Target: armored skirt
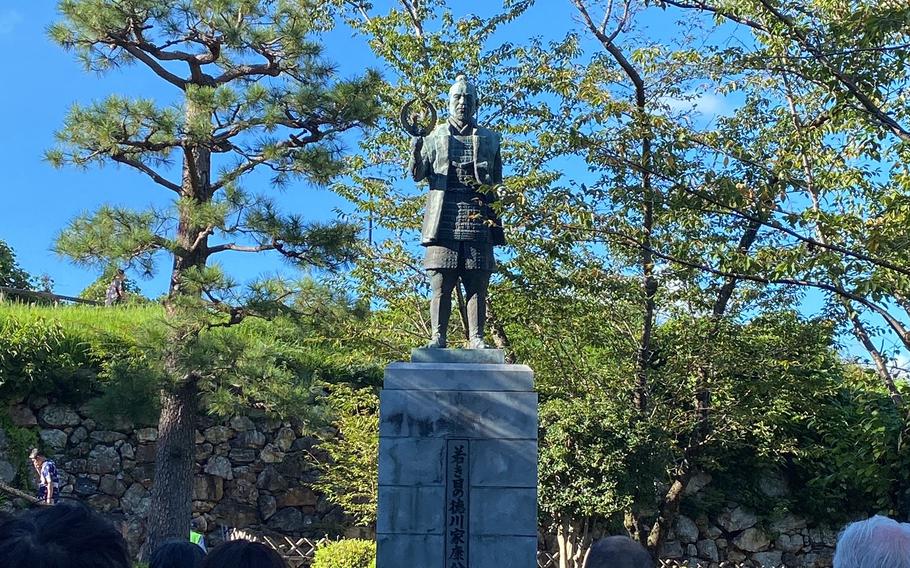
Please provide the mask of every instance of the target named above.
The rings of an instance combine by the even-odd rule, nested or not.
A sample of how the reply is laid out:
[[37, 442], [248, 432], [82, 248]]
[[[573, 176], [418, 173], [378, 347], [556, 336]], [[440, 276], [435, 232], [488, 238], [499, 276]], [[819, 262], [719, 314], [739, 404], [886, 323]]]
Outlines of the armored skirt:
[[423, 263], [423, 267], [428, 270], [460, 269], [465, 270], [474, 270], [494, 272], [496, 267], [492, 244], [488, 241], [446, 241], [427, 246]]

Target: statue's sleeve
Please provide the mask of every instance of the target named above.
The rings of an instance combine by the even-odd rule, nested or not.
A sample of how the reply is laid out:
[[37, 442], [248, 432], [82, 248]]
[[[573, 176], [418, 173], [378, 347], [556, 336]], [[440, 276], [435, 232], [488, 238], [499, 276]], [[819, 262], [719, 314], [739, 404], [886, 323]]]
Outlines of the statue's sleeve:
[[409, 163], [409, 167], [412, 177], [415, 182], [421, 181], [427, 178], [431, 170], [432, 164], [429, 147], [432, 147], [433, 141], [431, 136], [424, 136], [426, 137], [414, 138], [411, 144], [411, 153]]

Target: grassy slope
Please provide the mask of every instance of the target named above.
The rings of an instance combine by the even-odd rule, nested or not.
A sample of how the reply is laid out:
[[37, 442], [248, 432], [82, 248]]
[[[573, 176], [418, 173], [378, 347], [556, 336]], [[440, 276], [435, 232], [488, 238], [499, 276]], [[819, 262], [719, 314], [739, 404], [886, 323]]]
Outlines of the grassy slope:
[[16, 303], [0, 303], [0, 325], [12, 318], [22, 325], [37, 320], [53, 321], [59, 324], [67, 334], [71, 333], [77, 336], [89, 337], [104, 333], [130, 337], [138, 327], [163, 316], [162, 307], [156, 304], [118, 307], [74, 306], [40, 306]]

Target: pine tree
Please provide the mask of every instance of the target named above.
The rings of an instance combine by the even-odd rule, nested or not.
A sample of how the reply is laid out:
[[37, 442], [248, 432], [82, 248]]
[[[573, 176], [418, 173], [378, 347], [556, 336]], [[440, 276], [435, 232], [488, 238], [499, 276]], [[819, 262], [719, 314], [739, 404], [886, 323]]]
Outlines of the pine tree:
[[164, 304], [168, 326], [163, 361], [166, 379], [162, 387], [159, 432], [146, 547], [149, 551], [165, 540], [188, 535], [191, 507], [195, 420], [202, 396], [211, 389], [213, 373], [210, 334], [253, 315], [268, 316], [287, 309], [292, 290], [277, 282], [257, 283], [243, 293], [212, 259], [224, 252], [277, 253], [299, 265], [334, 268], [351, 259], [357, 228], [345, 223], [311, 224], [299, 215], [284, 214], [272, 199], [240, 186], [257, 169], [271, 170], [275, 187], [299, 178], [323, 185], [342, 171], [339, 135], [375, 122], [379, 75], [369, 70], [360, 78], [344, 81], [334, 79], [334, 68], [323, 60], [317, 37], [333, 25], [332, 2], [325, 0], [63, 0], [57, 4], [63, 19], [49, 29], [52, 39], [78, 56], [88, 71], [100, 73], [135, 64], [174, 87], [177, 105], [162, 106], [149, 99], [114, 96], [86, 106], [74, 105], [58, 135], [58, 146], [46, 156], [55, 165], [121, 164], [142, 173], [172, 197], [172, 207], [165, 211], [106, 206], [74, 220], [59, 237], [56, 249], [80, 263], [104, 265], [114, 263], [149, 272], [163, 255], [172, 257], [170, 284]]

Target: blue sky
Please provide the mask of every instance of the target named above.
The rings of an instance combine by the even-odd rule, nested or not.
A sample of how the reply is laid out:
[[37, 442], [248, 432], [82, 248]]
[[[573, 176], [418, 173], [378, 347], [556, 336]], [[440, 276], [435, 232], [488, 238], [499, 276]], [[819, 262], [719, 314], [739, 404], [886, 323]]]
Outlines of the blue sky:
[[[54, 145], [54, 131], [60, 128], [71, 104], [103, 99], [111, 94], [150, 97], [163, 105], [173, 100], [176, 91], [139, 66], [116, 71], [100, 77], [84, 71], [73, 55], [62, 50], [47, 38], [46, 29], [57, 18], [54, 1], [42, 0], [38, 2], [20, 2], [0, 8], [0, 61], [14, 79], [0, 94], [3, 127], [0, 136], [0, 170], [6, 173], [1, 186], [0, 235], [16, 251], [20, 265], [33, 275], [48, 274], [54, 279], [56, 293], [75, 295], [98, 276], [97, 270], [75, 266], [51, 250], [56, 235], [73, 217], [107, 202], [141, 209], [150, 205], [165, 206], [171, 197], [169, 193], [128, 168], [111, 166], [82, 170], [70, 167], [56, 170], [43, 160], [44, 152]], [[345, 203], [330, 191], [298, 185], [285, 190], [281, 198], [287, 210], [300, 212], [312, 219], [326, 219], [334, 216], [334, 209], [347, 207]], [[288, 269], [276, 258], [253, 258], [246, 254], [244, 259], [228, 259], [226, 263], [241, 281], [253, 278], [260, 273]], [[346, 61], [360, 67], [369, 53], [363, 42], [351, 42], [350, 38], [336, 32], [332, 36], [328, 56], [333, 57], [343, 43]], [[157, 296], [166, 290], [167, 267], [152, 281], [139, 281], [147, 295]], [[21, 50], [28, 50], [28, 57], [21, 57]]]
[[[0, 184], [0, 237], [16, 250], [20, 265], [33, 275], [47, 274], [55, 281], [54, 292], [74, 296], [98, 277], [98, 270], [77, 266], [51, 251], [55, 237], [72, 218], [106, 203], [142, 209], [151, 205], [162, 207], [168, 204], [171, 194], [128, 168], [110, 166], [83, 170], [74, 168], [54, 169], [42, 159], [45, 151], [54, 145], [54, 132], [61, 127], [70, 105], [100, 100], [112, 94], [153, 98], [161, 105], [174, 101], [175, 91], [140, 66], [122, 69], [100, 77], [84, 71], [74, 57], [47, 39], [46, 28], [57, 19], [55, 0], [5, 0], [0, 6], [0, 60], [8, 80], [6, 89], [0, 89], [1, 128], [0, 133], [0, 170], [5, 174]], [[544, 35], [548, 38], [562, 37], [570, 28], [577, 28], [577, 18], [569, 0], [539, 0], [527, 13], [510, 25], [501, 40], [521, 41], [527, 35]], [[352, 207], [330, 191], [297, 183], [278, 194], [284, 210], [299, 213], [312, 220], [327, 220]], [[326, 57], [338, 63], [341, 76], [356, 75], [368, 66], [389, 74], [371, 54], [363, 38], [355, 36], [343, 25], [326, 36]], [[225, 253], [219, 260], [240, 283], [278, 272], [293, 275], [292, 269], [275, 256]], [[696, 101], [703, 120], [730, 111], [731, 101], [709, 93]], [[653, 38], [670, 34], [675, 27], [666, 25], [675, 14], [650, 11], [642, 21]], [[458, 17], [474, 12], [483, 14], [499, 7], [500, 3], [493, 0], [459, 0], [450, 2]], [[161, 263], [157, 277], [139, 283], [146, 294], [154, 298], [167, 290], [168, 262]], [[820, 299], [812, 295], [801, 308], [810, 314], [818, 309]], [[262, 191], [268, 184], [267, 176], [260, 176], [247, 189]], [[376, 5], [390, 5], [392, 0], [377, 0]]]
[[[56, 234], [74, 217], [108, 203], [141, 209], [151, 205], [166, 206], [171, 194], [128, 168], [111, 166], [82, 170], [70, 167], [56, 170], [43, 160], [44, 152], [54, 145], [54, 132], [61, 127], [70, 105], [100, 100], [112, 94], [149, 97], [164, 105], [174, 100], [175, 90], [138, 65], [100, 76], [85, 72], [72, 55], [48, 40], [46, 28], [57, 19], [55, 1], [6, 0], [0, 8], [0, 62], [11, 80], [0, 93], [2, 116], [0, 167], [5, 177], [0, 184], [0, 237], [16, 251], [20, 265], [33, 275], [47, 274], [55, 280], [54, 292], [74, 296], [98, 276], [97, 270], [76, 266], [51, 251]], [[343, 200], [326, 190], [294, 183], [279, 196], [285, 210], [298, 212], [313, 220], [334, 218], [335, 211], [351, 209]], [[509, 29], [516, 37], [528, 30], [555, 38], [574, 25], [570, 2], [561, 0], [542, 0]], [[340, 26], [326, 37], [326, 56], [339, 64], [341, 76], [352, 76], [368, 66], [381, 68], [361, 37], [352, 36], [351, 30]], [[237, 255], [219, 260], [242, 282], [262, 274], [290, 270], [279, 259], [261, 255]], [[139, 282], [145, 293], [154, 297], [166, 291], [166, 262], [155, 279]], [[457, 16], [495, 7], [489, 0], [460, 0], [455, 7]], [[265, 175], [254, 183], [267, 184]]]
[[[55, 281], [54, 292], [74, 296], [98, 277], [98, 269], [76, 266], [51, 250], [56, 236], [73, 218], [107, 203], [138, 209], [167, 206], [172, 194], [129, 168], [116, 166], [53, 169], [43, 158], [45, 151], [54, 146], [54, 132], [62, 126], [69, 108], [75, 103], [86, 104], [112, 95], [153, 98], [160, 106], [174, 103], [179, 92], [141, 66], [127, 67], [101, 76], [85, 72], [74, 56], [49, 40], [46, 30], [58, 17], [54, 0], [7, 0], [0, 5], [0, 59], [12, 86], [0, 91], [3, 127], [0, 131], [0, 170], [6, 174], [0, 185], [0, 238], [14, 248], [21, 266], [35, 276], [47, 274]], [[576, 13], [569, 0], [540, 0], [525, 14], [504, 29], [498, 40], [521, 41], [528, 35], [542, 35], [547, 39], [559, 38], [578, 25]], [[390, 73], [373, 56], [364, 39], [342, 25], [325, 37], [326, 57], [339, 65], [339, 75], [349, 77], [360, 73], [367, 67], [377, 68], [390, 79]], [[312, 220], [328, 220], [352, 208], [344, 200], [325, 189], [295, 183], [277, 195], [286, 211], [299, 213]], [[293, 270], [275, 256], [225, 253], [218, 259], [240, 283], [262, 275]], [[472, 13], [487, 15], [501, 5], [493, 0], [460, 0], [450, 3], [457, 18]], [[166, 291], [169, 261], [163, 261], [155, 278], [138, 282], [146, 294], [154, 298]], [[650, 26], [654, 38], [672, 31], [667, 15], [655, 10], [641, 21]], [[721, 97], [707, 96], [697, 100], [701, 111], [710, 116], [730, 108]], [[245, 187], [256, 192], [267, 191], [268, 175], [255, 176]], [[377, 5], [398, 4], [390, 0], [380, 0]], [[348, 137], [351, 151], [356, 143], [355, 137]]]

